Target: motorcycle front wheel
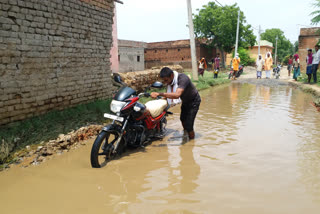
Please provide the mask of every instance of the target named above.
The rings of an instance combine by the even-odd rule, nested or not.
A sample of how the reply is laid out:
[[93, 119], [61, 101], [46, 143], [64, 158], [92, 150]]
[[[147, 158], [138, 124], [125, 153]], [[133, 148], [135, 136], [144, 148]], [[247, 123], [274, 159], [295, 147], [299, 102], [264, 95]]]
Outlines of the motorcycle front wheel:
[[123, 150], [124, 149], [123, 140], [120, 141], [116, 153], [113, 152], [114, 148], [114, 144], [117, 140], [119, 136], [115, 135], [112, 133], [104, 131], [102, 131], [97, 137], [93, 144], [91, 151], [91, 159], [90, 157], [91, 162], [91, 166], [94, 168], [100, 168], [106, 165], [108, 161], [109, 161], [114, 158], [117, 154], [120, 154]]

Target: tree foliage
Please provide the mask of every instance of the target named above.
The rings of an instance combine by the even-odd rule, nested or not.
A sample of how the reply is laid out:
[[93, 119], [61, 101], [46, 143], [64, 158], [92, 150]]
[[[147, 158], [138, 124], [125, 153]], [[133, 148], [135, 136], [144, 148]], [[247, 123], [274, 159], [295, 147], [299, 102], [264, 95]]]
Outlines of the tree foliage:
[[[237, 22], [239, 8], [236, 4], [232, 5], [220, 6], [213, 2], [209, 2], [206, 6], [205, 4], [202, 9], [200, 9], [198, 14], [194, 16], [193, 23], [194, 21], [194, 28], [196, 37], [201, 38], [207, 38], [209, 41], [208, 47], [217, 47], [222, 53], [226, 52], [230, 53], [234, 47], [236, 42], [236, 38]], [[240, 11], [239, 38], [238, 44], [240, 48], [241, 47], [247, 48], [254, 45], [256, 39], [250, 24], [246, 25], [246, 20], [243, 12]], [[224, 54], [221, 55], [224, 57]]]
[[293, 44], [284, 36], [284, 32], [281, 30], [277, 28], [272, 28], [274, 29], [268, 29], [263, 33], [261, 35], [261, 40], [266, 40], [272, 43], [274, 48], [273, 50], [273, 54], [275, 54], [276, 44], [276, 37], [278, 37], [277, 48], [277, 54], [278, 62], [282, 62], [286, 56], [292, 54], [293, 52]]
[[251, 58], [250, 55], [249, 51], [247, 49], [240, 47], [238, 50], [239, 56], [241, 60], [241, 64], [245, 66], [250, 65], [254, 65], [255, 61], [255, 59]]
[[[320, 10], [318, 9], [314, 11], [309, 15], [315, 16], [311, 19], [311, 24], [315, 25], [319, 23], [320, 21]], [[320, 8], [320, 0], [315, 0], [315, 2], [313, 4], [314, 7], [319, 8]]]

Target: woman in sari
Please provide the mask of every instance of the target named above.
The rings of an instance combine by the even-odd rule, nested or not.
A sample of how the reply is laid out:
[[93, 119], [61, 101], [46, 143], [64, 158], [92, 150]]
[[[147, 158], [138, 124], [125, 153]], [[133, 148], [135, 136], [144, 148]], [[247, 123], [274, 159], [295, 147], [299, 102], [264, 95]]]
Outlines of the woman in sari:
[[293, 79], [295, 79], [297, 81], [298, 76], [300, 76], [300, 63], [298, 54], [296, 54], [294, 55], [293, 66], [294, 70]]
[[207, 66], [205, 58], [204, 57], [202, 58], [201, 59], [199, 62], [198, 72], [200, 76], [201, 74], [203, 77], [204, 71], [206, 68], [207, 70]]

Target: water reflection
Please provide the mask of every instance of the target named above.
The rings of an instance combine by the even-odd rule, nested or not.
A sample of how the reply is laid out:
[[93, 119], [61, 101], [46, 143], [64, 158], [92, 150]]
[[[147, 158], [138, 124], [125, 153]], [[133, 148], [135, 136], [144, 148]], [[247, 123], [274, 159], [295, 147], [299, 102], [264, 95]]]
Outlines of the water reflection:
[[302, 213], [317, 214], [320, 208], [320, 114], [310, 105], [311, 97], [298, 90], [287, 87], [271, 87], [236, 83], [206, 90], [201, 92], [202, 102], [195, 124], [196, 139], [188, 142], [184, 141], [179, 116], [179, 105], [171, 110], [175, 113], [168, 118], [168, 134], [163, 141], [157, 141], [143, 149], [133, 151], [112, 162], [102, 169], [91, 169], [89, 159], [90, 145], [76, 151], [70, 152], [36, 167], [0, 173], [0, 194], [1, 212], [6, 213], [42, 213], [45, 209], [47, 214], [60, 213], [182, 213], [227, 213], [254, 214], [258, 213], [275, 214], [283, 213], [298, 214]]

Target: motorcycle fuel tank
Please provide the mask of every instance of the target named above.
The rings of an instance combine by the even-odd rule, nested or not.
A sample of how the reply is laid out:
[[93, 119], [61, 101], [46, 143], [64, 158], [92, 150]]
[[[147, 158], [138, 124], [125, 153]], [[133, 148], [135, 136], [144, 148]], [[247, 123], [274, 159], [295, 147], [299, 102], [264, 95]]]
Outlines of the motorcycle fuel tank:
[[123, 101], [129, 98], [131, 97], [129, 96], [135, 95], [136, 97], [136, 94], [137, 96], [136, 91], [129, 87], [122, 87], [115, 95], [113, 99], [119, 101]]
[[134, 109], [133, 118], [138, 119], [140, 119], [144, 118], [145, 114], [147, 110], [146, 111], [146, 106], [144, 104], [137, 102], [134, 107]]

